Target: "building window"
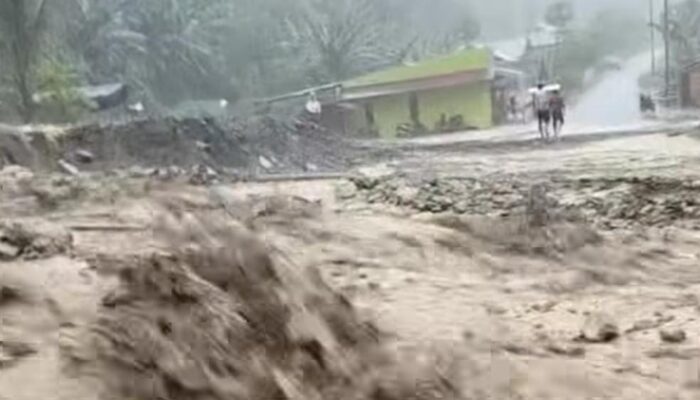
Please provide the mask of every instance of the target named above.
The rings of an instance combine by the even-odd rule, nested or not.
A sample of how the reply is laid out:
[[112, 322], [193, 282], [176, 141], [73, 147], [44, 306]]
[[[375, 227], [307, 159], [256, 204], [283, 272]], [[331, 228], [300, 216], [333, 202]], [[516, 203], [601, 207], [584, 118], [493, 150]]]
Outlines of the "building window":
[[410, 115], [411, 121], [417, 124], [420, 120], [419, 109], [418, 98], [417, 93], [414, 92], [410, 94], [410, 105], [409, 103], [410, 111]]

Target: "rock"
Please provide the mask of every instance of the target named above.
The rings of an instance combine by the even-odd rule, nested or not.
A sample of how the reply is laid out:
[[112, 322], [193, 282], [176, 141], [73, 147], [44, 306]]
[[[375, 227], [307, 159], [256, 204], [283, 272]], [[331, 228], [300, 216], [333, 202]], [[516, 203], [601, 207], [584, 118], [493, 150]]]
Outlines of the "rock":
[[670, 343], [680, 343], [684, 342], [687, 338], [686, 332], [682, 329], [678, 329], [672, 330], [663, 329], [659, 331], [660, 338], [663, 342]]
[[208, 185], [214, 183], [219, 179], [219, 175], [216, 171], [209, 167], [205, 165], [200, 164], [192, 168], [189, 179], [189, 183], [193, 185]]
[[379, 179], [372, 177], [364, 176], [353, 177], [352, 181], [359, 190], [371, 190], [377, 187], [379, 183]]
[[156, 170], [152, 168], [146, 168], [138, 166], [133, 166], [128, 169], [127, 174], [129, 177], [136, 178], [144, 178], [149, 176], [153, 176], [156, 172]]
[[319, 171], [319, 167], [315, 164], [311, 163], [306, 163], [305, 166], [305, 171], [316, 172], [318, 172]]
[[397, 190], [396, 193], [400, 205], [410, 205], [414, 204], [415, 200], [419, 193], [419, 190], [416, 188], [404, 186]]
[[8, 261], [17, 258], [20, 252], [20, 249], [8, 243], [0, 242], [0, 261]]
[[619, 337], [619, 329], [613, 318], [609, 315], [604, 313], [593, 313], [586, 318], [580, 333], [579, 340], [590, 343], [607, 343], [613, 341]]
[[469, 210], [469, 203], [464, 200], [463, 200], [456, 202], [452, 209], [457, 213], [460, 214], [464, 214], [468, 212]]
[[87, 150], [81, 149], [74, 151], [74, 156], [75, 160], [81, 163], [88, 164], [93, 162], [95, 158], [93, 153]]
[[356, 185], [349, 181], [345, 181], [338, 184], [335, 188], [335, 194], [337, 199], [342, 200], [346, 200], [351, 199], [357, 196], [357, 189]]
[[66, 173], [70, 175], [75, 176], [79, 175], [80, 172], [78, 168], [73, 165], [62, 159], [58, 161], [58, 164], [61, 170]]
[[258, 157], [258, 159], [260, 166], [267, 170], [272, 169], [274, 165], [273, 165], [271, 161], [262, 155]]
[[530, 308], [534, 311], [545, 313], [549, 312], [558, 304], [554, 301], [550, 300], [542, 303], [533, 304]]
[[200, 142], [199, 140], [195, 142], [195, 144], [198, 150], [208, 153], [211, 151], [211, 145], [208, 143], [201, 141]]
[[558, 355], [570, 357], [583, 357], [586, 352], [584, 347], [567, 344], [553, 343], [548, 344], [544, 347], [549, 352]]

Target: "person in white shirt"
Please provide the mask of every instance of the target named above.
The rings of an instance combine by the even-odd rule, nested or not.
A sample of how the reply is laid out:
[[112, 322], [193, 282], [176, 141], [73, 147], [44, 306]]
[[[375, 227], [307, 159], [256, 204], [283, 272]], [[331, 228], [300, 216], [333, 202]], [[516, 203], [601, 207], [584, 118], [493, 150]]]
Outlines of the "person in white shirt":
[[533, 106], [538, 122], [538, 128], [542, 140], [547, 141], [549, 140], [549, 125], [551, 117], [549, 94], [545, 89], [544, 84], [539, 83], [533, 95]]

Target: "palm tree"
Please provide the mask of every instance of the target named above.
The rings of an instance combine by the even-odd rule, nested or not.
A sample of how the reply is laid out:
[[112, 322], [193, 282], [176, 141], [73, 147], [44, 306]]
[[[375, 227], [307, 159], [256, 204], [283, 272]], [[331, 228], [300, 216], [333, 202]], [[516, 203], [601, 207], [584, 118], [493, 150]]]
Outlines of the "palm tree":
[[93, 0], [85, 2], [76, 16], [69, 39], [71, 47], [83, 61], [91, 80], [100, 81], [120, 79], [127, 82], [145, 97], [159, 104], [174, 104], [181, 100], [201, 96], [232, 98], [233, 90], [219, 68], [221, 58], [214, 49], [217, 38], [216, 34], [226, 14], [225, 1], [195, 2], [191, 0]]

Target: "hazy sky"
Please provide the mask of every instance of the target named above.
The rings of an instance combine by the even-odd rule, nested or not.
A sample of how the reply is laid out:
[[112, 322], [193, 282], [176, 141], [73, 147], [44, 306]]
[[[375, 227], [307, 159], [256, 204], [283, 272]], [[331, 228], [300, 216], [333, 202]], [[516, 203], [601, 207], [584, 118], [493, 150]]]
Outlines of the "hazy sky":
[[[524, 33], [535, 22], [541, 19], [547, 5], [555, 2], [557, 0], [464, 0], [469, 2], [481, 21], [483, 36], [488, 39], [508, 37]], [[588, 20], [599, 12], [612, 8], [622, 9], [631, 13], [648, 14], [649, 0], [572, 0], [575, 5], [578, 19], [584, 21]], [[658, 10], [663, 0], [655, 0]]]

